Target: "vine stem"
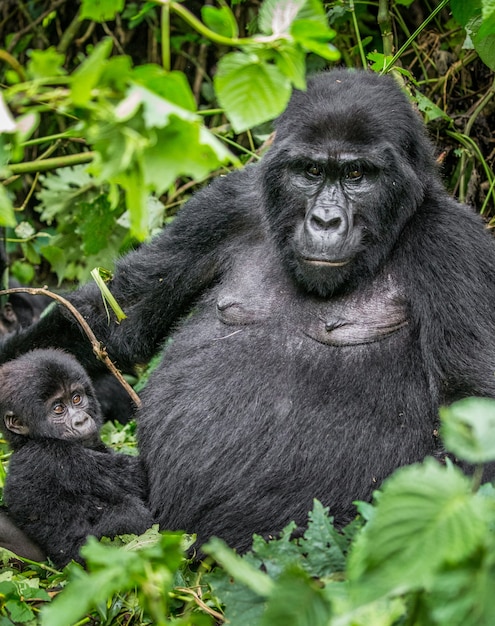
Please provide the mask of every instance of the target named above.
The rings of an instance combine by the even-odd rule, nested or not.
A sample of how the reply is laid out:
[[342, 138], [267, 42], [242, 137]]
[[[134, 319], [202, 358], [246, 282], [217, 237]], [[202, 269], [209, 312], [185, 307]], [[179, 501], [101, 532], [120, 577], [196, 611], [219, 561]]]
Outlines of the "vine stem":
[[170, 42], [170, 6], [168, 3], [164, 3], [162, 7], [161, 18], [161, 38], [162, 60], [163, 67], [166, 71], [170, 71], [171, 67]]
[[42, 160], [8, 165], [9, 175], [14, 175], [52, 170], [57, 168], [87, 163], [91, 162], [94, 158], [96, 152], [84, 152], [79, 154], [67, 155], [60, 157], [49, 158]]
[[94, 334], [91, 328], [75, 307], [65, 298], [45, 288], [17, 287], [0, 291], [0, 296], [15, 293], [26, 293], [32, 295], [45, 295], [57, 301], [70, 311], [77, 321], [89, 340], [92, 346], [93, 352], [98, 359], [103, 362], [124, 388], [137, 408], [141, 407], [141, 401], [137, 394], [127, 382], [111, 360], [106, 350]]
[[256, 38], [248, 37], [243, 38], [235, 37], [232, 38], [221, 35], [210, 29], [181, 3], [171, 0], [156, 0], [158, 4], [165, 6], [178, 15], [197, 32], [209, 40], [219, 45], [232, 47], [255, 44], [257, 43], [275, 41], [281, 37], [277, 35], [270, 35]]
[[392, 59], [388, 62], [384, 68], [381, 73], [385, 74], [392, 68], [403, 53], [411, 44], [424, 29], [438, 14], [442, 10], [446, 7], [450, 0], [441, 0], [440, 4], [439, 4], [419, 27], [414, 32], [404, 43], [401, 47], [395, 54]]

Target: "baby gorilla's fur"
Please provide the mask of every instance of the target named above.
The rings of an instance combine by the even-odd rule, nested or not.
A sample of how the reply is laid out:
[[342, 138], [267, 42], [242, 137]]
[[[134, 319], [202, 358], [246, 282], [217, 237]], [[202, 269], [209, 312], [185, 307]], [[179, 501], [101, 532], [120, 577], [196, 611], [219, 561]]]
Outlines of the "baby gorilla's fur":
[[4, 494], [10, 518], [60, 567], [72, 559], [81, 561], [79, 551], [89, 534], [98, 537], [132, 533], [140, 534], [152, 525], [153, 519], [145, 504], [146, 482], [139, 458], [115, 453], [104, 445], [99, 436], [102, 417], [89, 377], [74, 357], [58, 350], [32, 350], [0, 367], [0, 426], [6, 439], [13, 449]]

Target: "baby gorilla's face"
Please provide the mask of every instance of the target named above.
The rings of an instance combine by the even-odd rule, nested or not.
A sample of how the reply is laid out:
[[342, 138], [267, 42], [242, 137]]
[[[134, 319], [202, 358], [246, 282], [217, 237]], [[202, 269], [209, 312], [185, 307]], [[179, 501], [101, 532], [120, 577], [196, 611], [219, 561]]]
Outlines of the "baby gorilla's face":
[[94, 419], [89, 412], [89, 400], [83, 388], [78, 385], [69, 385], [67, 389], [61, 389], [61, 393], [47, 400], [46, 405], [46, 417], [45, 424], [40, 424], [40, 436], [69, 440], [83, 440], [93, 436], [97, 433], [98, 427]]
[[89, 445], [98, 437], [98, 431], [101, 424], [101, 412], [90, 379], [82, 367], [73, 356], [57, 350], [34, 350], [3, 365], [0, 369], [0, 410], [4, 423], [3, 432], [8, 441], [15, 447], [23, 445], [28, 439], [55, 439], [69, 441], [79, 441]]

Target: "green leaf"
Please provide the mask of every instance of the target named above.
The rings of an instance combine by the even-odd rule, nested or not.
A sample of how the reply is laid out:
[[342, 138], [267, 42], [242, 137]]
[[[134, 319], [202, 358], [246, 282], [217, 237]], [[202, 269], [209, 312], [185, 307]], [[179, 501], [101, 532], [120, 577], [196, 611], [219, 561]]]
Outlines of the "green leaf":
[[333, 518], [328, 516], [329, 509], [323, 506], [318, 500], [314, 500], [313, 510], [309, 514], [309, 523], [300, 544], [303, 551], [306, 555], [308, 572], [314, 576], [323, 577], [334, 573], [346, 571], [346, 553], [348, 549], [348, 539], [336, 531], [333, 525]]
[[216, 33], [228, 38], [238, 38], [238, 28], [236, 20], [230, 8], [226, 5], [217, 8], [217, 7], [206, 5], [201, 8], [201, 15], [204, 22], [207, 27]]
[[282, 73], [278, 67], [261, 61], [257, 56], [238, 52], [228, 54], [221, 58], [214, 81], [215, 88], [220, 104], [224, 109], [236, 132], [241, 132], [274, 118], [285, 109], [291, 94], [291, 84], [289, 78]]
[[423, 588], [430, 588], [435, 575], [441, 568], [459, 563], [471, 556], [484, 545], [488, 535], [488, 520], [491, 514], [491, 505], [489, 500], [471, 491], [471, 481], [455, 466], [443, 466], [432, 459], [427, 459], [423, 464], [410, 466], [399, 470], [385, 482], [376, 505], [374, 515], [354, 544], [350, 556], [348, 566], [349, 579], [355, 584], [356, 592], [361, 601], [369, 601], [388, 593], [402, 593]]
[[71, 77], [71, 96], [73, 101], [76, 106], [84, 106], [91, 98], [93, 89], [96, 85], [105, 68], [106, 61], [110, 55], [113, 46], [111, 38], [104, 38], [94, 49], [92, 53], [74, 72]]
[[127, 92], [126, 96], [115, 109], [115, 116], [118, 121], [126, 121], [135, 116], [138, 109], [142, 106], [143, 112], [143, 117], [146, 128], [163, 128], [169, 124], [171, 116], [190, 121], [198, 121], [198, 116], [189, 110], [185, 109], [154, 93], [145, 87], [138, 85], [132, 85]]
[[495, 400], [488, 398], [467, 398], [456, 402], [449, 407], [443, 407], [439, 410], [442, 424], [440, 433], [447, 450], [451, 451], [459, 458], [474, 463], [483, 463], [495, 460]]
[[49, 224], [69, 207], [73, 207], [78, 198], [81, 196], [81, 190], [94, 185], [94, 180], [89, 174], [85, 165], [76, 165], [78, 166], [60, 168], [52, 173], [48, 173], [40, 176], [40, 180], [42, 187], [37, 196], [39, 203], [38, 209], [41, 213], [41, 219]]
[[260, 622], [265, 606], [265, 600], [249, 588], [234, 579], [218, 566], [209, 574], [205, 578], [208, 583], [212, 588], [216, 596], [220, 597], [224, 610], [225, 617], [229, 626], [258, 626]]
[[450, 0], [450, 6], [455, 19], [464, 27], [465, 27], [470, 20], [477, 14], [481, 14], [482, 0]]
[[313, 52], [330, 61], [336, 61], [340, 59], [340, 52], [328, 42], [336, 36], [335, 31], [329, 29], [327, 25], [315, 20], [305, 19], [299, 19], [293, 23], [290, 31], [295, 41], [308, 51]]
[[41, 246], [40, 251], [41, 255], [50, 263], [52, 270], [56, 273], [59, 284], [62, 282], [65, 276], [66, 268], [66, 256], [63, 249], [54, 245]]
[[285, 35], [290, 32], [291, 26], [296, 19], [310, 20], [326, 24], [326, 20], [322, 5], [318, 0], [264, 0], [259, 12], [258, 20], [260, 31], [266, 34]]
[[203, 553], [213, 556], [232, 577], [250, 589], [256, 594], [261, 597], [268, 597], [273, 589], [274, 583], [268, 576], [253, 565], [245, 558], [239, 556], [220, 539], [213, 537], [202, 547]]
[[140, 85], [169, 102], [189, 111], [196, 111], [196, 104], [194, 95], [184, 73], [177, 71], [172, 71], [168, 72], [154, 64], [145, 64], [134, 69], [132, 73], [132, 81]]
[[485, 562], [473, 562], [458, 570], [450, 570], [444, 571], [436, 577], [431, 594], [425, 595], [425, 601], [428, 613], [433, 623], [449, 626], [492, 626], [495, 622], [495, 604], [493, 600], [493, 590], [495, 586], [495, 571]]
[[130, 214], [130, 231], [133, 236], [142, 241], [148, 236], [148, 222], [146, 210], [146, 202], [148, 194], [147, 188], [142, 171], [142, 167], [137, 166], [128, 169], [124, 172], [119, 173], [114, 179], [125, 191], [126, 199], [126, 205]]
[[111, 307], [116, 317], [118, 323], [127, 317], [120, 306], [117, 301], [108, 288], [105, 283], [104, 276], [108, 272], [103, 268], [98, 268], [100, 267], [92, 269], [91, 274], [99, 289], [106, 308], [107, 304]]
[[273, 59], [283, 75], [290, 79], [293, 86], [297, 89], [302, 90], [306, 90], [306, 77], [305, 56], [303, 51], [298, 47], [291, 45], [285, 45], [281, 44], [277, 49], [273, 51]]
[[81, 9], [80, 20], [87, 19], [98, 22], [102, 22], [114, 19], [116, 14], [122, 11], [124, 6], [124, 0], [81, 0]]
[[267, 603], [266, 609], [261, 620], [261, 626], [310, 626], [328, 626], [331, 615], [330, 605], [323, 594], [321, 586], [299, 567], [291, 567], [284, 571], [278, 579]]
[[27, 65], [27, 73], [31, 78], [36, 79], [50, 78], [56, 76], [67, 74], [63, 66], [65, 59], [64, 55], [57, 52], [53, 46], [43, 50], [32, 50], [28, 52], [30, 59]]
[[291, 536], [296, 528], [296, 524], [292, 522], [284, 528], [279, 538], [267, 541], [257, 534], [253, 536], [252, 554], [254, 559], [262, 565], [264, 569], [271, 578], [277, 578], [286, 567], [300, 565], [303, 560], [302, 550], [295, 541], [291, 541]]
[[8, 194], [8, 193], [3, 185], [0, 185], [0, 226], [15, 227], [17, 222], [15, 216], [12, 203]]
[[492, 13], [491, 15], [483, 20], [477, 33], [473, 37], [473, 41], [475, 49], [483, 61], [491, 70], [495, 70], [495, 13]]
[[448, 115], [432, 101], [426, 96], [416, 89], [414, 93], [414, 100], [415, 100], [419, 110], [423, 113], [425, 121], [428, 122], [437, 119], [443, 119], [447, 121], [451, 121]]

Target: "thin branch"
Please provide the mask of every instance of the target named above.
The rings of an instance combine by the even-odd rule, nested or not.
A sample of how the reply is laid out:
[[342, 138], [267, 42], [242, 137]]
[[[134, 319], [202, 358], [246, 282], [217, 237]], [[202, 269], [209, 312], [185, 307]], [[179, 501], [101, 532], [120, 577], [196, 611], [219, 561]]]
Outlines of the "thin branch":
[[19, 287], [4, 290], [0, 290], [0, 296], [15, 293], [26, 293], [32, 295], [45, 295], [55, 300], [67, 308], [73, 315], [88, 338], [92, 346], [93, 352], [98, 359], [104, 363], [125, 389], [138, 409], [141, 405], [141, 400], [110, 359], [106, 350], [99, 341], [86, 321], [73, 305], [66, 299], [58, 294], [50, 291], [46, 288], [37, 288]]
[[81, 153], [51, 158], [38, 161], [34, 161], [8, 165], [8, 170], [10, 174], [14, 175], [47, 171], [63, 167], [92, 162], [95, 155], [94, 151]]
[[202, 610], [206, 612], [217, 620], [223, 622], [225, 621], [225, 617], [220, 613], [210, 608], [201, 598], [197, 592], [192, 589], [183, 587], [176, 587], [175, 591], [186, 594], [191, 595], [196, 603]]

